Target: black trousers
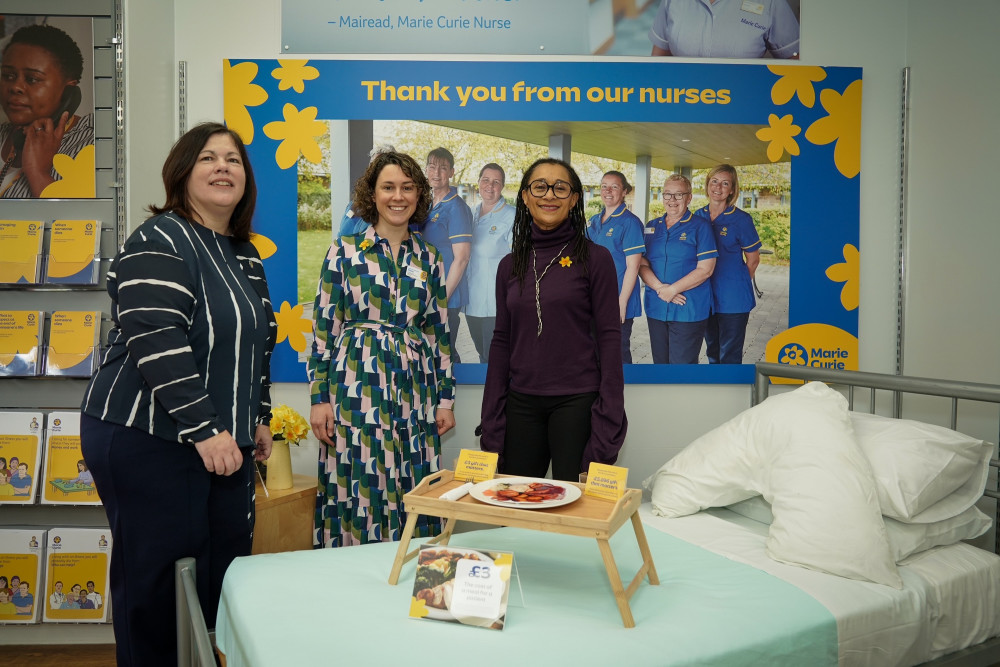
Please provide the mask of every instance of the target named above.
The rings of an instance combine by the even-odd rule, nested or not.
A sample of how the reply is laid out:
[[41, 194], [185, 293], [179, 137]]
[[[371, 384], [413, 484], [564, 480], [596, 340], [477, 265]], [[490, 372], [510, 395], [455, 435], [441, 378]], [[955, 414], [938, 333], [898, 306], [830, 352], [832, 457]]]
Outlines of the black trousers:
[[708, 319], [705, 334], [708, 360], [710, 364], [743, 364], [743, 351], [750, 312], [745, 313], [718, 313], [710, 315]]
[[506, 403], [506, 428], [502, 472], [506, 474], [539, 477], [544, 477], [551, 461], [553, 479], [577, 482], [582, 471], [583, 454], [591, 433], [591, 409], [598, 392], [558, 396], [528, 395], [509, 390]]
[[81, 449], [108, 517], [113, 542], [110, 567], [110, 589], [118, 666], [173, 666], [177, 664], [175, 608], [174, 561], [182, 557], [195, 557], [198, 595], [208, 628], [214, 628], [223, 577], [233, 558], [251, 554], [254, 507], [253, 465], [249, 450], [243, 450], [244, 460], [241, 469], [229, 477], [209, 473], [194, 447], [157, 438], [145, 432], [81, 415]]

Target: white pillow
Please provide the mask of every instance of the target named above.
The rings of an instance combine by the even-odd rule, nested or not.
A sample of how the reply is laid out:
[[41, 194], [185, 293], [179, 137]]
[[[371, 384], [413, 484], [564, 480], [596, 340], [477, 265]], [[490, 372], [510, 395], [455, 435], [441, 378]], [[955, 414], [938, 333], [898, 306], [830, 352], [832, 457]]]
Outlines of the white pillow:
[[644, 483], [652, 489], [652, 512], [667, 517], [684, 516], [712, 506], [723, 506], [760, 494], [772, 504], [775, 518], [768, 533], [767, 552], [773, 559], [855, 579], [866, 580], [901, 588], [902, 584], [892, 559], [869, 464], [854, 440], [845, 398], [825, 385], [813, 382], [788, 393], [773, 396], [693, 442]]
[[[973, 505], [956, 516], [937, 522], [921, 524], [903, 523], [890, 518], [884, 518], [888, 538], [895, 562], [900, 563], [905, 559], [934, 547], [951, 545], [961, 541], [973, 539], [982, 535], [990, 528], [992, 522], [990, 518]], [[770, 505], [760, 496], [756, 496], [728, 506], [731, 511], [764, 524], [771, 524], [773, 517]]]
[[930, 523], [953, 517], [968, 509], [981, 497], [986, 484], [993, 445], [989, 443], [940, 426], [909, 420], [852, 412], [851, 419], [859, 445], [869, 459], [878, 487], [880, 506], [884, 515], [907, 523]]

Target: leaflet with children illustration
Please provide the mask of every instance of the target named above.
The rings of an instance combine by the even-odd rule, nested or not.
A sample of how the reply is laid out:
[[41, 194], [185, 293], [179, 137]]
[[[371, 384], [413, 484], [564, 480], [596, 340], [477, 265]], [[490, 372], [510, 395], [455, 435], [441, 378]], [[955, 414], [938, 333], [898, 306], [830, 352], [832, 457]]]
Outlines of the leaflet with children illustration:
[[44, 463], [44, 481], [40, 494], [40, 503], [45, 504], [101, 505], [93, 478], [82, 455], [80, 441], [80, 412], [52, 412], [48, 415]]
[[45, 572], [45, 598], [43, 622], [77, 622], [98, 623], [107, 621], [107, 609], [110, 557], [112, 546], [110, 531], [106, 528], [51, 528], [48, 532]]
[[46, 530], [33, 529], [0, 529], [0, 624], [29, 624], [38, 622], [42, 605], [40, 590], [44, 590], [42, 579], [43, 552], [46, 542]]
[[43, 416], [42, 412], [4, 411], [0, 413], [0, 503], [29, 504], [34, 502], [39, 477], [38, 473], [42, 447], [41, 442], [43, 430]]

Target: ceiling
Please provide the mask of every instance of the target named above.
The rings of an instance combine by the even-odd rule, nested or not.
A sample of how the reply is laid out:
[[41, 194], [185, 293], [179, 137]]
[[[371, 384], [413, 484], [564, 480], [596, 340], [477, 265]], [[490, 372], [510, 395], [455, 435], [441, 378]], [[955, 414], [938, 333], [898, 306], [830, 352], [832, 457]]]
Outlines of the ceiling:
[[761, 125], [708, 124], [562, 121], [490, 121], [427, 121], [440, 125], [545, 146], [549, 146], [549, 137], [555, 135], [571, 135], [572, 151], [632, 163], [641, 155], [651, 155], [653, 167], [670, 171], [683, 167], [698, 169], [709, 168], [720, 163], [741, 165], [769, 163], [766, 153], [767, 144], [756, 138], [755, 134]]

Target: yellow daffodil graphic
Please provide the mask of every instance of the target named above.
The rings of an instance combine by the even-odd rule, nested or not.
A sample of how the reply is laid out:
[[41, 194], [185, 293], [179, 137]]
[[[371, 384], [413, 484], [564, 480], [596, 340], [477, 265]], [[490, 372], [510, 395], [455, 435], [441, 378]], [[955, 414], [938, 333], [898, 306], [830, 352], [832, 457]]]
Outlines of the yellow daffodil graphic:
[[287, 338], [290, 346], [297, 352], [303, 352], [306, 348], [306, 339], [304, 334], [312, 331], [312, 321], [302, 317], [304, 309], [302, 303], [292, 307], [287, 300], [281, 304], [280, 312], [274, 313], [278, 328], [276, 344], [280, 344]]
[[805, 138], [815, 145], [824, 145], [835, 142], [834, 161], [837, 168], [846, 178], [853, 178], [860, 173], [860, 153], [862, 81], [858, 80], [849, 85], [842, 95], [833, 90], [827, 89], [820, 92], [820, 102], [829, 115], [815, 121], [806, 131]]
[[573, 263], [570, 257], [571, 256], [565, 256], [561, 258], [559, 262], [560, 266], [565, 267], [570, 267]]
[[363, 251], [365, 251], [371, 247], [372, 247], [373, 243], [370, 239], [365, 239], [360, 242], [358, 247]]
[[87, 145], [74, 158], [64, 154], [56, 154], [53, 158], [53, 168], [61, 176], [61, 180], [57, 180], [45, 187], [39, 196], [43, 198], [94, 198], [96, 194], [95, 173], [95, 145]]
[[512, 568], [513, 560], [512, 554], [505, 553], [498, 556], [494, 561], [494, 565], [500, 568], [500, 577], [502, 581], [508, 581], [510, 577]]
[[824, 80], [827, 76], [825, 70], [819, 66], [768, 65], [769, 70], [780, 77], [773, 86], [771, 92], [772, 101], [779, 106], [787, 103], [796, 95], [804, 106], [811, 108], [815, 102], [815, 92], [813, 83]]
[[787, 150], [789, 155], [797, 156], [800, 151], [798, 144], [794, 138], [801, 132], [801, 128], [793, 123], [793, 116], [789, 114], [780, 118], [775, 114], [769, 114], [769, 126], [758, 130], [755, 135], [760, 140], [769, 143], [766, 152], [768, 159], [772, 162], [778, 162]]
[[253, 121], [247, 107], [258, 106], [264, 103], [269, 97], [265, 89], [253, 82], [258, 72], [258, 64], [250, 62], [246, 62], [231, 66], [228, 58], [223, 64], [224, 104], [224, 118], [227, 126], [237, 132], [246, 144], [251, 144], [254, 139], [254, 128]]
[[282, 91], [292, 89], [297, 93], [304, 93], [305, 81], [315, 79], [319, 77], [319, 71], [314, 67], [307, 65], [308, 60], [303, 59], [301, 60], [279, 60], [281, 66], [275, 69], [271, 72], [272, 77], [279, 81], [278, 89]]
[[296, 164], [300, 152], [309, 162], [318, 163], [322, 160], [322, 153], [316, 139], [328, 131], [325, 122], [315, 120], [318, 112], [317, 107], [307, 107], [300, 111], [291, 103], [284, 105], [283, 112], [284, 121], [274, 121], [265, 125], [263, 129], [265, 135], [272, 139], [281, 141], [275, 155], [278, 166], [282, 169], [286, 169]]
[[826, 269], [826, 275], [831, 281], [844, 283], [841, 293], [841, 302], [844, 308], [849, 311], [857, 309], [859, 305], [860, 261], [859, 250], [851, 244], [846, 244], [843, 249], [844, 262], [832, 265]]
[[266, 259], [274, 255], [277, 250], [276, 244], [270, 239], [264, 235], [253, 233], [250, 238], [250, 242], [256, 248], [261, 259]]
[[409, 614], [410, 617], [422, 618], [427, 616], [429, 612], [426, 606], [425, 600], [414, 597], [411, 597], [411, 604]]

